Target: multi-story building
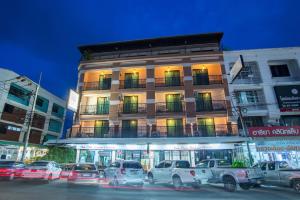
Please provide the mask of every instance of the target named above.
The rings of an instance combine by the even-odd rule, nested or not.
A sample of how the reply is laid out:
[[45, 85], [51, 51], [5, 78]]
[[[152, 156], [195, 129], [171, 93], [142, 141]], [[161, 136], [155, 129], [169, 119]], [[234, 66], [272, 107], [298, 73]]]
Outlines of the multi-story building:
[[[33, 97], [37, 86], [28, 79], [23, 78], [18, 74], [5, 68], [0, 68], [0, 145], [0, 155], [2, 159], [14, 159], [21, 155], [22, 145], [25, 139], [24, 135], [27, 131], [31, 116], [34, 98]], [[57, 139], [62, 134], [64, 123], [66, 108], [66, 102], [42, 88], [40, 88], [38, 92], [37, 100], [29, 137], [29, 142], [31, 147], [36, 147], [38, 146], [33, 144], [41, 144], [50, 139]], [[34, 151], [29, 148], [27, 155], [32, 157], [35, 151]]]
[[[234, 81], [229, 86], [229, 91], [232, 102], [232, 106], [240, 109], [242, 120], [249, 135], [253, 137], [256, 142], [256, 147], [252, 151], [256, 160], [287, 160], [295, 165], [300, 166], [300, 156], [299, 152], [300, 148], [300, 68], [300, 47], [291, 47], [287, 48], [281, 48], [261, 49], [230, 51], [224, 51], [224, 63], [228, 75], [232, 67], [241, 54], [244, 61], [244, 67]], [[282, 147], [278, 149], [272, 147]]]
[[78, 91], [80, 95], [80, 105], [68, 138], [57, 142], [77, 147], [77, 161], [84, 162], [93, 162], [105, 165], [118, 158], [140, 160], [145, 167], [150, 167], [165, 159], [180, 159], [189, 160], [193, 166], [200, 160], [213, 157], [231, 159], [236, 145], [243, 142], [247, 139], [239, 136], [236, 124], [231, 124], [229, 116], [231, 112], [227, 82], [220, 43], [223, 33], [204, 34], [170, 37], [82, 46], [78, 48], [82, 54], [82, 58], [78, 68]]

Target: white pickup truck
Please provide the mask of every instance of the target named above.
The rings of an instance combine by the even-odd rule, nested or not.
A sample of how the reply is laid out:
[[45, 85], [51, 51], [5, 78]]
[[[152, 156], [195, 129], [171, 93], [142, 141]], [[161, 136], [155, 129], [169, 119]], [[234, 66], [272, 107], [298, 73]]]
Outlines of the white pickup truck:
[[251, 186], [257, 185], [261, 184], [263, 180], [263, 176], [262, 171], [258, 168], [232, 168], [230, 163], [226, 160], [220, 159], [210, 159], [202, 161], [196, 165], [196, 174], [203, 177], [205, 173], [208, 178], [207, 183], [224, 183], [224, 189], [227, 191], [232, 192], [236, 191], [238, 185], [245, 190], [250, 189]]
[[183, 186], [192, 186], [196, 188], [199, 188], [201, 184], [201, 180], [202, 176], [197, 176], [197, 179], [195, 169], [190, 167], [190, 163], [188, 161], [182, 160], [177, 160], [171, 161], [167, 160], [161, 162], [153, 168], [148, 172], [148, 180], [150, 184], [159, 183], [164, 183], [171, 184], [177, 189], [181, 188]]

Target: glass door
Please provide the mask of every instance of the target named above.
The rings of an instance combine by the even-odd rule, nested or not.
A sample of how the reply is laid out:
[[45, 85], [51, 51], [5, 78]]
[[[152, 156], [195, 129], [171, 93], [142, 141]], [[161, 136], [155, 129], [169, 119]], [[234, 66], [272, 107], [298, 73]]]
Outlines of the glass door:
[[194, 81], [193, 79], [194, 85], [208, 85], [209, 83], [208, 69], [197, 69], [193, 70], [193, 75]]
[[182, 109], [181, 98], [180, 94], [166, 94], [166, 108], [167, 112], [182, 112]]
[[99, 78], [99, 89], [103, 90], [110, 89], [111, 83], [111, 78], [109, 77], [105, 77], [108, 75], [100, 75]]
[[173, 70], [171, 71], [165, 71], [165, 85], [168, 86], [180, 86], [180, 71], [178, 70]]
[[97, 102], [97, 114], [108, 114], [109, 112], [109, 101], [108, 97], [98, 97]]
[[124, 96], [123, 107], [123, 113], [137, 113], [138, 111], [138, 96]]
[[136, 138], [137, 136], [137, 127], [138, 123], [137, 120], [122, 120], [122, 137], [127, 138]]
[[212, 103], [211, 93], [198, 93], [197, 97], [196, 98], [196, 110], [197, 112], [206, 111], [211, 111], [213, 110]]
[[125, 79], [124, 88], [138, 88], [139, 84], [139, 73], [125, 73]]
[[107, 120], [98, 120], [96, 121], [95, 122], [95, 137], [102, 138], [109, 133], [109, 121]]
[[202, 136], [216, 136], [215, 129], [214, 119], [212, 118], [199, 118], [198, 121], [198, 130], [201, 132]]
[[167, 119], [167, 133], [168, 137], [178, 137], [183, 136], [183, 124], [182, 119]]

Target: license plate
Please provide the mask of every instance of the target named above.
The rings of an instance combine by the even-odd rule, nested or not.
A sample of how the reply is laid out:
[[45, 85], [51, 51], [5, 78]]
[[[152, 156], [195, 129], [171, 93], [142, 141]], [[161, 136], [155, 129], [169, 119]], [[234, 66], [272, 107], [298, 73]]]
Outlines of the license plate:
[[90, 177], [92, 175], [90, 174], [82, 174], [83, 177]]

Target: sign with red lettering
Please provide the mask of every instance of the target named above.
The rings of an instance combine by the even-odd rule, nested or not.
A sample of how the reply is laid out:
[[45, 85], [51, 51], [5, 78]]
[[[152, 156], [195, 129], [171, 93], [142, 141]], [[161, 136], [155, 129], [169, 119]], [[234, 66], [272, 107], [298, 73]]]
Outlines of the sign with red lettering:
[[300, 136], [300, 126], [274, 126], [272, 127], [254, 127], [248, 128], [248, 132], [250, 137], [276, 137], [295, 136]]

